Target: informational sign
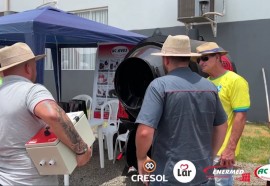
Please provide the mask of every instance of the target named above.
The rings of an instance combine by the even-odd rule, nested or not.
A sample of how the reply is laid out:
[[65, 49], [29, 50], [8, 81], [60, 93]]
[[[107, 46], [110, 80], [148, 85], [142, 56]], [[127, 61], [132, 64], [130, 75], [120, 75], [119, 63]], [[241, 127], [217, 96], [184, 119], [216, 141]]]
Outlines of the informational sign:
[[[115, 72], [118, 66], [123, 60], [128, 52], [134, 47], [134, 45], [128, 44], [103, 44], [98, 46], [97, 56], [96, 60], [95, 73], [93, 91], [93, 98], [94, 118], [100, 118], [100, 111], [101, 107], [105, 102], [113, 99], [117, 99], [116, 94], [115, 96], [114, 79]], [[106, 112], [104, 117], [106, 118]]]

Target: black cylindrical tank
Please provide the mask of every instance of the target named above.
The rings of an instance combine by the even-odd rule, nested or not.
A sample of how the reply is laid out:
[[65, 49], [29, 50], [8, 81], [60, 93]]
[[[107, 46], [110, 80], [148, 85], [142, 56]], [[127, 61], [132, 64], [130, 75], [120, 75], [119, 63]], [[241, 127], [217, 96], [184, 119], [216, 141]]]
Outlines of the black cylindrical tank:
[[145, 43], [141, 45], [128, 54], [126, 58], [121, 62], [116, 71], [114, 80], [116, 93], [120, 101], [123, 105], [129, 114], [134, 118], [136, 118], [140, 110], [144, 96], [146, 90], [151, 81], [158, 77], [163, 76], [164, 72], [162, 64], [162, 56], [154, 56], [150, 53], [160, 52], [162, 45], [163, 44], [157, 43], [150, 42], [152, 43]]
[[[165, 75], [163, 68], [162, 56], [155, 56], [150, 54], [153, 53], [160, 52], [162, 47], [162, 43], [158, 42], [145, 42], [138, 45], [126, 55], [125, 59], [121, 62], [116, 71], [114, 80], [115, 86], [115, 91], [119, 100], [123, 105], [130, 116], [131, 120], [135, 120], [140, 110], [143, 100], [145, 92], [147, 88], [151, 81], [158, 77]], [[190, 68], [194, 71], [202, 74], [199, 69], [197, 64], [193, 62], [190, 63]], [[197, 41], [192, 41], [191, 44], [195, 42], [199, 42], [200, 44], [203, 42]]]

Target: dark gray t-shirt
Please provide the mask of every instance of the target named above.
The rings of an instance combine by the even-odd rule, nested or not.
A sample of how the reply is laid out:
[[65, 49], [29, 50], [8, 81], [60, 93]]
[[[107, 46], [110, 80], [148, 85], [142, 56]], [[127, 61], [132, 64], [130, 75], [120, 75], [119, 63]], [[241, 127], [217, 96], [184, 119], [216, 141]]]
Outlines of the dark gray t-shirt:
[[0, 159], [0, 184], [5, 185], [57, 185], [58, 181], [56, 176], [40, 176], [38, 172], [26, 151], [25, 147], [25, 143], [31, 139], [41, 128], [45, 126], [45, 123], [34, 115], [34, 108], [39, 102], [47, 99], [54, 100], [54, 99], [50, 92], [43, 86], [38, 84], [34, 84], [27, 79], [19, 76], [8, 76], [4, 77], [2, 86], [0, 86]]
[[195, 179], [188, 184], [199, 184], [208, 180], [202, 170], [211, 164], [211, 152], [212, 134], [213, 126], [219, 125], [225, 123], [227, 118], [220, 101], [218, 97], [217, 89], [211, 82], [195, 73], [188, 68], [177, 68], [165, 76], [153, 80], [147, 89], [141, 109], [136, 122], [155, 128], [155, 133], [152, 148], [152, 158], [156, 163], [157, 168], [153, 174], [158, 174], [165, 175], [169, 185], [181, 185], [174, 177], [173, 172], [174, 165], [181, 160], [189, 160], [195, 165], [197, 173]]

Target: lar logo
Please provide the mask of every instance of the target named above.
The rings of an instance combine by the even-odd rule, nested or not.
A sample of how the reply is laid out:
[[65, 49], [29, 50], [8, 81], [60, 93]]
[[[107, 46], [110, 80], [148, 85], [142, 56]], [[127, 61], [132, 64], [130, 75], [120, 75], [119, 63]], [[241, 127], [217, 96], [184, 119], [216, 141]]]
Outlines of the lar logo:
[[156, 162], [153, 160], [146, 160], [143, 164], [143, 168], [146, 172], [150, 173], [155, 171], [156, 167]]
[[192, 162], [187, 160], [182, 160], [178, 162], [177, 162], [174, 167], [173, 172], [174, 176], [178, 181], [182, 183], [186, 183], [191, 182], [194, 178], [196, 174], [196, 168]]
[[260, 178], [267, 181], [270, 181], [270, 164], [262, 166], [261, 166], [255, 169], [254, 173], [256, 177]]

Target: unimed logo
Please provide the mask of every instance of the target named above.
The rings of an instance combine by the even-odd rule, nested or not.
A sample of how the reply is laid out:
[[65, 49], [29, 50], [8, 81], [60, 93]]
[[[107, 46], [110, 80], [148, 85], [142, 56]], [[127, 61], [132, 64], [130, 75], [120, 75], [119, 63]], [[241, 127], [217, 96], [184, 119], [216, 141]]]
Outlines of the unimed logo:
[[[131, 179], [134, 182], [138, 182], [140, 181], [144, 183], [147, 182], [168, 182], [168, 180], [166, 180], [165, 175], [133, 175], [132, 174]], [[146, 172], [151, 173], [155, 171], [156, 167], [156, 162], [153, 160], [146, 160], [143, 164], [143, 168]]]
[[174, 176], [179, 182], [183, 183], [187, 183], [192, 181], [196, 175], [196, 168], [192, 162], [187, 160], [182, 160], [178, 162], [177, 162], [174, 167], [173, 172]]

